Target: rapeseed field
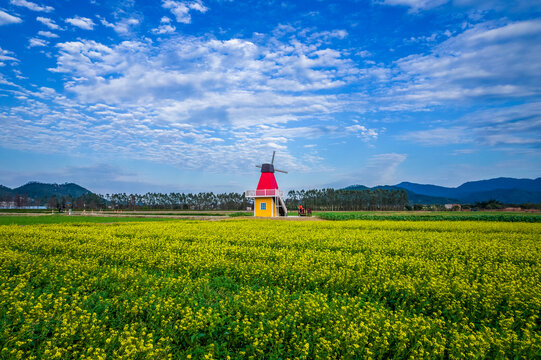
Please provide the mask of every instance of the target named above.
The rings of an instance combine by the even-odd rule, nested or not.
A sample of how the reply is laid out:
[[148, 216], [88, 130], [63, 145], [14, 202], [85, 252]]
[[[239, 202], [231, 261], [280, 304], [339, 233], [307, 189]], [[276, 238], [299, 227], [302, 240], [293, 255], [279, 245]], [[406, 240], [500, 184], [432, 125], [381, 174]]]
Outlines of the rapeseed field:
[[539, 358], [541, 351], [541, 223], [520, 223], [457, 221], [365, 221], [305, 222], [245, 220], [214, 222], [192, 221], [102, 224], [55, 224], [24, 226], [12, 225], [0, 226], [0, 359], [391, 359]]

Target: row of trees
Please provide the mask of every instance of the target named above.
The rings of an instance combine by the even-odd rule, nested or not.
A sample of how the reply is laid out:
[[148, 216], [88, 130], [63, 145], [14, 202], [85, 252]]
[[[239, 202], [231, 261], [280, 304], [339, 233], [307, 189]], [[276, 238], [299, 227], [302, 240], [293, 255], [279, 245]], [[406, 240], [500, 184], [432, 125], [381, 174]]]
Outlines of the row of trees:
[[[319, 190], [309, 190], [291, 191], [287, 193], [286, 206], [291, 210], [297, 209], [299, 205], [316, 210], [403, 210], [408, 203], [408, 198], [406, 192], [402, 190], [386, 190], [382, 189], [368, 190], [346, 190], [323, 189]], [[215, 194], [211, 192], [201, 193], [171, 193], [167, 194], [161, 193], [147, 193], [143, 195], [122, 193], [114, 194], [106, 194], [105, 198], [113, 209], [128, 209], [135, 210], [142, 209], [201, 210], [244, 210], [249, 207], [253, 207], [253, 200], [246, 198], [244, 194], [232, 193]]]
[[96, 194], [88, 193], [76, 198], [69, 195], [58, 198], [54, 195], [49, 199], [47, 206], [48, 208], [52, 209], [67, 210], [65, 209], [84, 210], [90, 210], [107, 209], [107, 203], [105, 199], [101, 196]]
[[41, 199], [31, 199], [27, 194], [19, 195], [21, 194], [10, 195], [12, 194], [7, 194], [5, 195], [0, 197], [0, 201], [7, 204], [10, 204], [10, 206], [20, 207], [37, 206], [41, 205]]
[[58, 197], [56, 194], [49, 197], [37, 198], [30, 198], [27, 194], [21, 195], [17, 194], [13, 195], [9, 194], [0, 197], [0, 201], [4, 207], [12, 207], [19, 208], [45, 206], [50, 209], [55, 209], [62, 210], [71, 208], [72, 209], [82, 210], [87, 209], [105, 209], [107, 206], [107, 202], [102, 196], [91, 193], [88, 193], [78, 197], [74, 197], [70, 195]]
[[506, 204], [499, 201], [493, 200], [485, 201], [477, 202], [472, 205], [466, 205], [462, 208], [468, 208], [484, 210], [501, 210], [509, 207], [516, 208], [520, 208], [526, 210], [532, 210], [534, 209], [541, 210], [541, 203], [536, 204], [532, 203], [512, 204]]
[[51, 209], [65, 210], [69, 209], [78, 210], [95, 210], [111, 208], [117, 210], [150, 210], [154, 209], [189, 210], [245, 210], [253, 205], [253, 200], [245, 198], [243, 193], [230, 193], [214, 194], [213, 192], [191, 193], [186, 194], [182, 193], [149, 193], [142, 195], [121, 193], [101, 195], [90, 193], [75, 198], [70, 195], [60, 196], [53, 195], [48, 198], [30, 198], [26, 195], [6, 195], [0, 197], [0, 201], [4, 207], [10, 207], [21, 208], [33, 206], [46, 206]]
[[[121, 193], [101, 195], [90, 193], [75, 198], [70, 195], [58, 197], [54, 195], [48, 198], [40, 198], [32, 199], [27, 194], [19, 195], [5, 194], [0, 197], [0, 206], [21, 208], [25, 207], [46, 205], [50, 209], [63, 210], [67, 209], [82, 210], [114, 209], [137, 210], [167, 209], [174, 210], [245, 210], [249, 207], [253, 207], [253, 199], [245, 198], [244, 193], [226, 193], [216, 194], [212, 192], [192, 193], [154, 193], [150, 192], [142, 195]], [[403, 190], [395, 189], [337, 190], [330, 188], [324, 189], [289, 191], [285, 200], [288, 209], [295, 210], [301, 205], [312, 210], [333, 211], [381, 210], [445, 210], [443, 205], [409, 205], [407, 193]], [[462, 209], [502, 209], [510, 206], [525, 209], [541, 209], [541, 204], [525, 204], [511, 205], [492, 200], [487, 202], [479, 202], [472, 205], [462, 205]]]
[[336, 190], [328, 187], [328, 189], [302, 190], [298, 191], [292, 190], [287, 193], [286, 206], [290, 209], [295, 209], [300, 205], [313, 210], [334, 211], [382, 210], [401, 210], [405, 209], [409, 202], [407, 194], [404, 190], [393, 189], [391, 190], [382, 189], [366, 190]]
[[245, 198], [244, 194], [236, 193], [227, 193], [215, 194], [212, 192], [204, 192], [200, 193], [171, 193], [167, 194], [163, 193], [129, 194], [124, 193], [110, 194], [106, 194], [104, 197], [113, 209], [129, 209], [133, 210], [150, 209], [192, 210], [246, 210], [247, 207], [251, 207], [254, 202], [249, 199]]
[[[47, 199], [30, 199], [26, 196], [17, 196], [14, 205], [20, 207], [35, 205], [47, 205], [48, 208], [61, 210], [70, 208], [75, 210], [92, 209], [96, 210], [110, 208], [118, 210], [146, 210], [159, 209], [182, 210], [245, 210], [249, 207], [253, 207], [253, 199], [246, 198], [243, 193], [226, 193], [216, 194], [212, 192], [192, 193], [149, 193], [143, 194], [131, 194], [123, 193], [107, 194], [103, 196], [89, 193], [79, 197], [66, 196], [58, 197], [54, 195]], [[299, 205], [316, 210], [403, 210], [408, 204], [407, 194], [402, 190], [385, 190], [381, 189], [369, 190], [347, 190], [321, 189], [319, 190], [309, 190], [291, 191], [287, 194], [286, 205], [291, 210], [295, 210]]]

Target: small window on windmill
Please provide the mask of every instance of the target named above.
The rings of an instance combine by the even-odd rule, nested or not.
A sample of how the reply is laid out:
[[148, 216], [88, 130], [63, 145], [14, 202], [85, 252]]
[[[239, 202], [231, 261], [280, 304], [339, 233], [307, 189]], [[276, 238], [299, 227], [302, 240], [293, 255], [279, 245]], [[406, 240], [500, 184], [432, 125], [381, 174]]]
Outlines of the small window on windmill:
[[261, 202], [260, 205], [260, 210], [266, 210], [266, 202]]

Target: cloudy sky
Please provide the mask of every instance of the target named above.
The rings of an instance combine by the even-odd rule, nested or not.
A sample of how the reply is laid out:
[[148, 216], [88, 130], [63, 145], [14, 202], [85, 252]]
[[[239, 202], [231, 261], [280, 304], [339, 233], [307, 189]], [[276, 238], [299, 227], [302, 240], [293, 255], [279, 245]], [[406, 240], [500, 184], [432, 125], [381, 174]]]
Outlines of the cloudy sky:
[[47, 182], [75, 182], [97, 192], [196, 191], [241, 191], [255, 187], [260, 173], [253, 165], [268, 161], [276, 149], [276, 166], [290, 172], [276, 176], [283, 190], [359, 184], [372, 185], [410, 181], [456, 187], [466, 181], [503, 176], [530, 178], [541, 177], [541, 0], [366, 0], [348, 1], [104, 0], [2, 0], [0, 8], [0, 184], [15, 187], [32, 180]]

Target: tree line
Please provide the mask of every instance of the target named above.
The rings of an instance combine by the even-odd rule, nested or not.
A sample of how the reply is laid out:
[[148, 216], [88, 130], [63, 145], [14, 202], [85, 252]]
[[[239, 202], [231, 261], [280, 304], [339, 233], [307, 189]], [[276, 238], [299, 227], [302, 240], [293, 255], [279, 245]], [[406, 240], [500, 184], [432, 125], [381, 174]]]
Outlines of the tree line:
[[190, 193], [158, 193], [150, 192], [145, 194], [129, 194], [123, 193], [107, 194], [103, 197], [113, 209], [128, 209], [135, 210], [150, 209], [191, 210], [245, 210], [253, 204], [252, 200], [245, 197], [243, 193], [234, 193], [236, 192], [215, 194], [212, 192]]
[[[330, 189], [289, 191], [285, 200], [288, 210], [296, 210], [299, 205], [314, 210], [342, 210], [346, 211], [363, 210], [403, 210], [408, 204], [408, 198], [405, 190], [386, 190], [382, 189], [366, 190], [338, 190]], [[147, 193], [143, 195], [122, 193], [108, 194], [104, 196], [110, 206], [115, 209], [130, 209], [134, 210], [149, 209], [194, 210], [245, 210], [253, 207], [253, 199], [246, 198], [243, 193], [229, 193], [215, 194], [211, 192], [203, 192], [199, 193]]]
[[[246, 198], [244, 193], [222, 193], [216, 194], [212, 192], [188, 193], [163, 193], [149, 192], [145, 194], [137, 194], [117, 193], [101, 195], [89, 193], [76, 198], [69, 195], [58, 197], [54, 195], [48, 198], [31, 199], [26, 195], [20, 196], [18, 195], [0, 198], [1, 201], [8, 202], [16, 207], [22, 207], [40, 205], [45, 205], [50, 209], [97, 210], [101, 209], [128, 210], [244, 210], [253, 207], [253, 199]], [[286, 205], [290, 211], [295, 211], [299, 205], [314, 210], [331, 210], [344, 211], [367, 210], [404, 210], [408, 204], [408, 198], [405, 190], [386, 190], [382, 189], [366, 190], [338, 190], [330, 189], [300, 190], [292, 190], [287, 193]]]
[[21, 208], [35, 206], [45, 206], [50, 209], [64, 210], [68, 209], [79, 210], [98, 210], [102, 209], [127, 210], [162, 210], [166, 209], [175, 210], [245, 210], [253, 205], [253, 200], [245, 198], [244, 193], [226, 193], [216, 194], [212, 192], [190, 193], [158, 193], [151, 192], [144, 194], [135, 194], [117, 193], [101, 195], [92, 193], [88, 193], [78, 197], [53, 195], [49, 197], [30, 198], [27, 194], [21, 195], [17, 194], [13, 195], [9, 194], [0, 197], [1, 207], [10, 207]]
[[21, 195], [17, 194], [13, 195], [9, 194], [0, 197], [1, 206], [7, 208], [23, 208], [44, 206], [50, 209], [55, 209], [62, 210], [71, 208], [72, 209], [82, 210], [87, 209], [107, 209], [107, 201], [100, 195], [91, 193], [87, 193], [78, 197], [74, 197], [70, 195], [62, 196], [52, 195], [49, 197], [45, 196], [33, 198], [30, 197], [26, 194]]
[[292, 190], [288, 192], [286, 202], [287, 209], [296, 209], [300, 205], [313, 210], [334, 211], [384, 210], [404, 210], [409, 202], [407, 194], [403, 189], [393, 189], [389, 190], [385, 189], [347, 190], [339, 190], [328, 188], [329, 189], [299, 190], [300, 191]]

